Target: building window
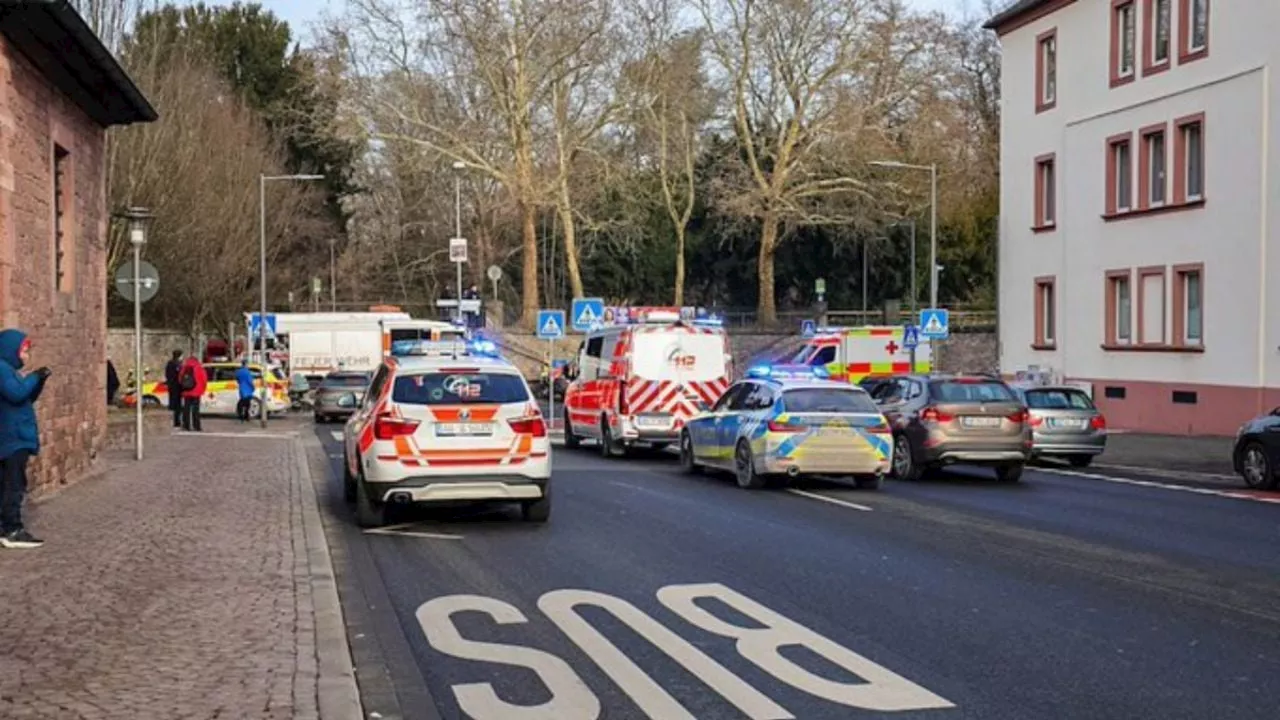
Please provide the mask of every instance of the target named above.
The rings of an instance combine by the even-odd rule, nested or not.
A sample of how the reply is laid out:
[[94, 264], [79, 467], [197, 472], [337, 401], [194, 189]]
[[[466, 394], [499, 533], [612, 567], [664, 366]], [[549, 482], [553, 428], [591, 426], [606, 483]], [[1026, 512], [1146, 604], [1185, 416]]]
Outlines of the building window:
[[1052, 349], [1056, 343], [1056, 318], [1055, 277], [1048, 276], [1036, 278], [1034, 303], [1035, 313], [1034, 342], [1033, 347], [1044, 349]]
[[1144, 345], [1165, 345], [1165, 271], [1164, 267], [1139, 268], [1138, 327], [1138, 343]]
[[1140, 195], [1140, 209], [1163, 206], [1166, 202], [1167, 184], [1167, 150], [1164, 124], [1145, 128], [1141, 131], [1142, 145]]
[[1127, 344], [1132, 341], [1132, 303], [1130, 278], [1126, 276], [1121, 278], [1116, 278], [1112, 281], [1115, 304], [1115, 325], [1116, 331], [1115, 338], [1117, 342]]
[[1055, 155], [1049, 154], [1035, 158], [1035, 171], [1034, 186], [1036, 194], [1034, 212], [1034, 228], [1044, 230], [1054, 228], [1056, 221], [1056, 196]]
[[1203, 275], [1203, 264], [1197, 263], [1174, 267], [1175, 282], [1174, 291], [1174, 343], [1180, 347], [1195, 348], [1203, 347], [1204, 304]]
[[1204, 199], [1205, 182], [1204, 171], [1204, 118], [1203, 113], [1175, 120], [1175, 175], [1174, 202], [1180, 204], [1200, 201]]
[[1114, 0], [1111, 36], [1112, 45], [1111, 54], [1111, 82], [1113, 86], [1132, 81], [1134, 77], [1135, 62], [1136, 13], [1134, 0]]
[[55, 287], [58, 292], [68, 292], [71, 287], [72, 247], [70, 210], [72, 201], [71, 162], [70, 152], [56, 143], [53, 148], [53, 201], [54, 213], [53, 251]]
[[1147, 0], [1146, 9], [1149, 24], [1147, 39], [1148, 46], [1145, 71], [1159, 70], [1167, 67], [1170, 59], [1172, 36], [1172, 0]]
[[1108, 175], [1105, 185], [1107, 189], [1106, 210], [1108, 215], [1127, 212], [1132, 209], [1132, 182], [1133, 178], [1132, 137], [1131, 133], [1108, 137], [1108, 160], [1107, 167]]
[[1180, 0], [1179, 62], [1189, 62], [1208, 55], [1210, 0]]
[[1036, 108], [1039, 113], [1053, 108], [1056, 104], [1056, 28], [1037, 36], [1036, 78], [1037, 90]]

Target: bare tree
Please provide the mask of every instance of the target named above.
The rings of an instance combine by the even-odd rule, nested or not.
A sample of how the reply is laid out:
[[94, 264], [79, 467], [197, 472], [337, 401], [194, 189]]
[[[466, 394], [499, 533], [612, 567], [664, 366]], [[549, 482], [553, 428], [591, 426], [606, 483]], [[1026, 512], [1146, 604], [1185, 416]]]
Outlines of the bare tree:
[[663, 208], [671, 222], [675, 237], [674, 305], [683, 306], [686, 273], [685, 250], [687, 232], [697, 201], [696, 167], [701, 146], [700, 140], [703, 129], [715, 112], [715, 101], [703, 69], [705, 35], [702, 31], [682, 29], [678, 17], [682, 4], [670, 0], [650, 0], [635, 7], [642, 38], [641, 57], [627, 68], [629, 103], [644, 157], [655, 158]]

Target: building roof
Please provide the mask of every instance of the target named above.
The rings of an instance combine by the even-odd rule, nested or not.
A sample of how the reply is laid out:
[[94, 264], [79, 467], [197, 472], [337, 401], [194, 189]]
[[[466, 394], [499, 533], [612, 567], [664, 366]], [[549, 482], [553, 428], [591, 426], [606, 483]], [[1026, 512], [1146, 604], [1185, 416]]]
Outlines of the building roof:
[[1023, 16], [1055, 1], [1053, 0], [1016, 0], [1003, 10], [999, 12], [986, 22], [983, 28], [999, 32], [1001, 28]]
[[0, 31], [12, 46], [24, 55], [58, 88], [76, 103], [85, 113], [102, 126], [123, 125], [158, 120], [158, 113], [106, 47], [67, 0], [0, 0]]

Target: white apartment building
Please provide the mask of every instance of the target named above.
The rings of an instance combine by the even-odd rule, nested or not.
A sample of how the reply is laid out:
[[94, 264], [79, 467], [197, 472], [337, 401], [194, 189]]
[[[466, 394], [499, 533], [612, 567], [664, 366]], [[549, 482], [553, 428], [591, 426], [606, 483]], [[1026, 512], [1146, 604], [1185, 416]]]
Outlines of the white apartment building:
[[1280, 404], [1280, 172], [1280, 92], [1274, 29], [1280, 26], [1280, 3], [1275, 0], [1020, 0], [989, 21], [1003, 47], [999, 294], [1001, 366], [1006, 374], [1035, 366], [1090, 385], [1112, 428], [1179, 434], [1233, 434], [1243, 421]]

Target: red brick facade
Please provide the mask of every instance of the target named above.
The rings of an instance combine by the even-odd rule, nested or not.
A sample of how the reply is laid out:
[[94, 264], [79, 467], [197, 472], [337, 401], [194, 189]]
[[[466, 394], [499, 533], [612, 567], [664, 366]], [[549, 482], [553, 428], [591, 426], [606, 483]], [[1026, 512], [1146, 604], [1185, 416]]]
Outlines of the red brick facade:
[[[48, 365], [55, 372], [37, 406], [44, 450], [32, 469], [32, 482], [41, 489], [72, 481], [88, 471], [104, 437], [106, 421], [105, 388], [105, 234], [107, 226], [104, 149], [106, 130], [51, 84], [35, 65], [0, 35], [0, 315], [4, 326], [25, 329], [33, 341], [33, 365]], [[64, 177], [58, 184], [63, 194], [62, 281], [59, 289], [55, 261], [55, 154]]]

